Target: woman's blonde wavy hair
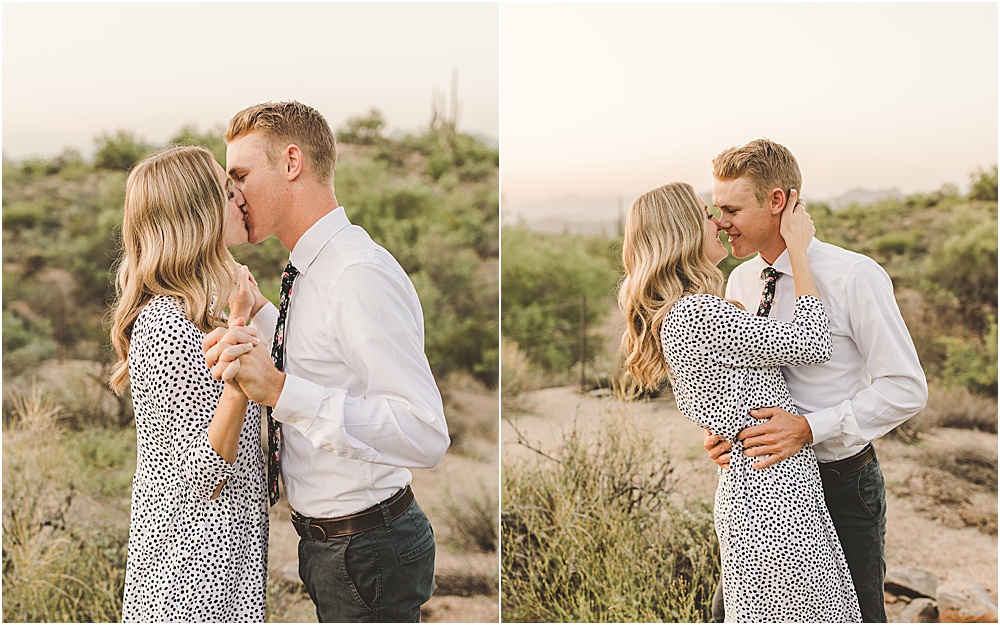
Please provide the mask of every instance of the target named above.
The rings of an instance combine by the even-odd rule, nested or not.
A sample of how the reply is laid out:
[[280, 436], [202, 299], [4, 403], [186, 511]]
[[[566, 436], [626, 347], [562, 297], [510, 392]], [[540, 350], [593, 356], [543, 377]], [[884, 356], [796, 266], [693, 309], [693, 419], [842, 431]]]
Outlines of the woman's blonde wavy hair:
[[128, 355], [134, 324], [144, 306], [155, 296], [164, 295], [179, 298], [185, 314], [200, 331], [207, 332], [223, 324], [221, 313], [233, 287], [235, 261], [225, 244], [225, 232], [229, 213], [224, 189], [217, 176], [213, 154], [202, 147], [169, 147], [146, 158], [133, 168], [126, 182], [121, 233], [121, 254], [117, 265], [116, 298], [111, 311], [112, 323], [110, 338], [118, 357], [110, 377], [109, 386], [117, 394], [122, 394], [128, 381]]
[[660, 339], [660, 328], [672, 306], [681, 298], [690, 294], [711, 294], [723, 297], [724, 278], [722, 272], [708, 259], [705, 249], [706, 215], [692, 186], [686, 183], [672, 183], [647, 192], [635, 200], [630, 207], [625, 219], [622, 254], [624, 274], [618, 289], [618, 300], [626, 322], [621, 344], [625, 358], [624, 367], [640, 388], [649, 389], [657, 387], [669, 370], [663, 356]]

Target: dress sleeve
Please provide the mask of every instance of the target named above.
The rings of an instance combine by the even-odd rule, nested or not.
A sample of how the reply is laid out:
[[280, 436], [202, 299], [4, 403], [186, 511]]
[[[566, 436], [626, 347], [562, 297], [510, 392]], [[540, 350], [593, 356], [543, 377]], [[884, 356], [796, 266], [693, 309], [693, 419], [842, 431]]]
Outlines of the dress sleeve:
[[813, 296], [803, 296], [796, 299], [793, 320], [789, 322], [754, 315], [718, 298], [704, 304], [703, 322], [711, 324], [706, 336], [710, 337], [710, 345], [723, 363], [736, 368], [752, 368], [776, 366], [801, 366], [826, 362], [832, 356], [832, 344], [828, 321], [823, 303]]
[[682, 299], [670, 313], [663, 329], [664, 354], [673, 372], [676, 398], [679, 409], [693, 421], [732, 442], [748, 422], [751, 406], [747, 404], [747, 377], [749, 370], [789, 365], [802, 365], [825, 361], [832, 353], [828, 323], [822, 302], [810, 295], [796, 300], [795, 317], [791, 323], [755, 316], [718, 297], [703, 295]]
[[205, 336], [178, 311], [176, 315], [167, 315], [156, 328], [146, 328], [152, 349], [148, 351], [145, 378], [150, 382], [152, 398], [170, 441], [172, 460], [178, 468], [185, 486], [196, 499], [209, 501], [218, 485], [235, 473], [235, 465], [230, 465], [211, 446], [208, 439], [208, 427], [214, 416], [224, 384], [213, 379], [201, 351], [201, 339]]

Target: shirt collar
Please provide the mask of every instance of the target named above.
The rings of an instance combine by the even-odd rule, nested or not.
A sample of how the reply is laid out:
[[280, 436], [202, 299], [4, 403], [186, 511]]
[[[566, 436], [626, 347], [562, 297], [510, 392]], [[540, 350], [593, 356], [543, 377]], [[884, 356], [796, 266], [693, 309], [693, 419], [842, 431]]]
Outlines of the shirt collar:
[[[773, 265], [768, 265], [766, 261], [758, 254], [754, 260], [757, 262], [757, 273], [763, 280], [762, 272], [764, 268], [771, 266], [783, 274], [791, 276], [793, 275], [792, 267], [787, 248], [786, 248], [775, 261]], [[807, 247], [807, 250], [812, 249], [817, 242], [817, 240], [814, 236]]]
[[305, 273], [321, 251], [336, 234], [351, 224], [342, 205], [325, 215], [310, 227], [300, 238], [290, 255], [290, 261], [301, 274]]

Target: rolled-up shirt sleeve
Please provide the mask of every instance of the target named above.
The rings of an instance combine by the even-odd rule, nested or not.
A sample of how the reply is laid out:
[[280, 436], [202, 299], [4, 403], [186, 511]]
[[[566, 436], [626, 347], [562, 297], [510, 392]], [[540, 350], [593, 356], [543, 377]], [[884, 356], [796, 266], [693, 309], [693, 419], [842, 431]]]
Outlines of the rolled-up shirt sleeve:
[[273, 412], [275, 419], [296, 429], [318, 449], [323, 449], [339, 456], [375, 463], [410, 468], [430, 468], [439, 462], [450, 444], [441, 397], [424, 351], [422, 314], [416, 296], [381, 266], [362, 262], [347, 268], [336, 282], [336, 291], [329, 294], [332, 319], [336, 319], [338, 341], [344, 364], [356, 374], [359, 382], [352, 388], [327, 387], [289, 373]]

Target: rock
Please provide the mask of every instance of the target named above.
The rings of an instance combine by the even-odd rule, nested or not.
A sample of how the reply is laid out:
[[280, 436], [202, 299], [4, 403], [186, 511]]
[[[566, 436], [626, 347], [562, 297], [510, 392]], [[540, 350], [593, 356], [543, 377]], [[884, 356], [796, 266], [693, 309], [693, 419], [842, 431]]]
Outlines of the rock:
[[940, 622], [963, 623], [994, 623], [998, 622], [998, 614], [997, 607], [983, 588], [975, 581], [966, 577], [953, 576], [939, 585], [937, 591], [937, 598], [939, 618]]
[[930, 599], [921, 597], [913, 600], [903, 611], [901, 617], [901, 622], [912, 623], [934, 623], [938, 622], [938, 610], [934, 601]]
[[897, 596], [907, 596], [913, 598], [921, 597], [936, 598], [936, 591], [940, 582], [939, 578], [931, 572], [917, 567], [902, 567], [888, 570], [885, 579], [885, 590]]

